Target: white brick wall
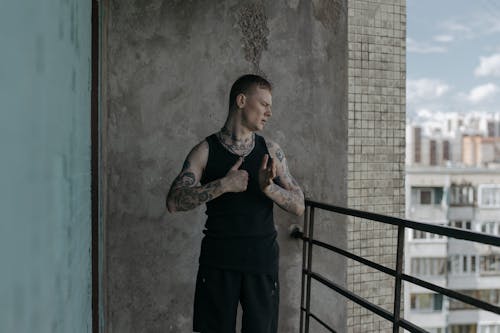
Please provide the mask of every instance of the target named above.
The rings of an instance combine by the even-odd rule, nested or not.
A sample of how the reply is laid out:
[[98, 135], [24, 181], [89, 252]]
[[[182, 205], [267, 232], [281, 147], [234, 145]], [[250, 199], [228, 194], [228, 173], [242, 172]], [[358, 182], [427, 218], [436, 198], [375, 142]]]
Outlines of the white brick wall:
[[[348, 79], [349, 83], [348, 102], [348, 207], [394, 216], [404, 217], [405, 108], [405, 84], [406, 74], [405, 51], [406, 21], [406, 0], [348, 0]], [[395, 268], [396, 258], [397, 228], [376, 222], [352, 218], [348, 227], [348, 250], [388, 267]], [[394, 278], [348, 259], [348, 289], [389, 311], [393, 311], [393, 296]], [[348, 315], [347, 324], [348, 332], [393, 332], [391, 323], [352, 302], [348, 302]]]

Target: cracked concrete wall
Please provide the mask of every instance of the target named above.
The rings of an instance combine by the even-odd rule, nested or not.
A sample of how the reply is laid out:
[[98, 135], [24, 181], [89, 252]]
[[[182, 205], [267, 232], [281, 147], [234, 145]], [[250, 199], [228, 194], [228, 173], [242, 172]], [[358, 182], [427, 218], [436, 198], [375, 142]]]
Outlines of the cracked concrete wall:
[[[105, 282], [106, 332], [190, 332], [195, 278], [205, 216], [203, 206], [188, 213], [166, 214], [165, 195], [191, 147], [222, 126], [227, 114], [229, 89], [233, 81], [243, 73], [258, 72], [269, 78], [273, 84], [273, 116], [263, 135], [277, 141], [285, 151], [293, 174], [310, 198], [344, 206], [347, 202], [347, 12], [345, 0], [329, 1], [244, 1], [240, 0], [194, 1], [154, 0], [150, 1], [104, 0], [103, 35], [103, 164], [105, 175], [103, 180], [105, 237]], [[299, 320], [302, 243], [289, 238], [288, 225], [302, 222], [302, 218], [296, 218], [275, 207], [275, 213], [281, 251], [280, 274], [281, 289], [280, 332], [298, 332]], [[314, 297], [312, 309], [339, 332], [346, 330], [346, 305], [342, 298], [313, 284]], [[347, 240], [346, 225], [342, 219], [318, 213], [316, 229], [322, 239], [345, 248]], [[322, 273], [344, 285], [346, 277], [346, 260], [317, 251], [314, 264]]]

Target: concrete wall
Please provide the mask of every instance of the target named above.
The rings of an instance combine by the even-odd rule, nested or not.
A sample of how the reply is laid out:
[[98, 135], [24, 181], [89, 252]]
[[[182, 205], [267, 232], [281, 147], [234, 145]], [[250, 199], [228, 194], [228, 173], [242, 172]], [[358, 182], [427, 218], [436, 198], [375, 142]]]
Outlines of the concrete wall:
[[[195, 276], [205, 216], [203, 206], [189, 213], [165, 214], [165, 195], [190, 148], [223, 125], [227, 112], [227, 103], [230, 86], [237, 77], [248, 72], [264, 73], [274, 84], [272, 120], [263, 134], [279, 142], [288, 157], [291, 171], [310, 197], [343, 206], [347, 205], [347, 6], [345, 0], [283, 1], [132, 1], [104, 0], [103, 47], [103, 165], [106, 172], [103, 182], [106, 243], [105, 266], [106, 320], [107, 332], [190, 332]], [[280, 281], [281, 285], [280, 332], [298, 332], [300, 293], [301, 244], [288, 236], [288, 225], [302, 221], [275, 208], [281, 253]], [[347, 306], [332, 293], [315, 299], [312, 309], [340, 332], [345, 332]], [[346, 224], [329, 216], [319, 216], [317, 227], [324, 239], [344, 247], [347, 241]], [[341, 283], [345, 283], [346, 265], [343, 259], [319, 254], [314, 264]]]
[[0, 6], [0, 42], [2, 49], [0, 57], [0, 149], [2, 153], [0, 167], [0, 264], [0, 332], [43, 333], [91, 332], [91, 252], [90, 139], [91, 1], [66, 0], [62, 1], [19, 1], [3, 2]]
[[[348, 73], [349, 78], [348, 109], [348, 203], [350, 207], [398, 217], [405, 217], [404, 161], [405, 157], [405, 104], [406, 61], [405, 52], [406, 20], [406, 0], [349, 0], [348, 32], [349, 48]], [[348, 227], [348, 250], [395, 270], [396, 260], [397, 227], [355, 218], [351, 220]], [[393, 312], [394, 290], [394, 278], [353, 261], [348, 260], [348, 285], [350, 290], [389, 311]], [[384, 319], [349, 301], [348, 306], [348, 332], [392, 332], [392, 325]]]

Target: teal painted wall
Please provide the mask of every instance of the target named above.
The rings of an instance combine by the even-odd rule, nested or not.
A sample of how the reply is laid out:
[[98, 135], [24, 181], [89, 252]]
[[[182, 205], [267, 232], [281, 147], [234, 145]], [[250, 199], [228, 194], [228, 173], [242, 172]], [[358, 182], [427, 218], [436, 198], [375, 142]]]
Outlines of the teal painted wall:
[[0, 333], [91, 332], [91, 228], [90, 161], [91, 155], [90, 134], [91, 32], [91, 1], [65, 0], [29, 1], [0, 1], [0, 214]]

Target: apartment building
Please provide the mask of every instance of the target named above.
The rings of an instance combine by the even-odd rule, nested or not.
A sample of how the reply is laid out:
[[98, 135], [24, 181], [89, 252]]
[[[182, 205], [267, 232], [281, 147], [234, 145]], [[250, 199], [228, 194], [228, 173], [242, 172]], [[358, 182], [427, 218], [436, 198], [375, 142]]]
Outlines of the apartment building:
[[462, 138], [462, 161], [464, 165], [478, 167], [487, 166], [491, 164], [500, 164], [500, 136], [492, 137], [487, 137], [480, 135], [464, 135]]
[[[407, 166], [406, 175], [406, 217], [411, 220], [444, 225], [500, 236], [500, 169], [488, 168], [474, 168], [431, 166], [414, 166]], [[406, 234], [405, 257], [405, 271], [422, 279], [444, 287], [458, 291], [494, 304], [500, 305], [500, 247], [489, 246], [417, 231], [412, 231]], [[407, 283], [405, 287], [405, 318], [433, 333], [500, 333], [500, 316], [487, 311], [478, 310], [461, 302], [453, 300], [418, 286]]]
[[433, 166], [459, 166], [482, 167], [495, 167], [500, 166], [500, 113], [477, 113], [461, 115], [453, 113], [447, 114], [437, 114], [430, 118], [422, 119], [418, 121], [409, 121], [406, 130], [406, 165]]

